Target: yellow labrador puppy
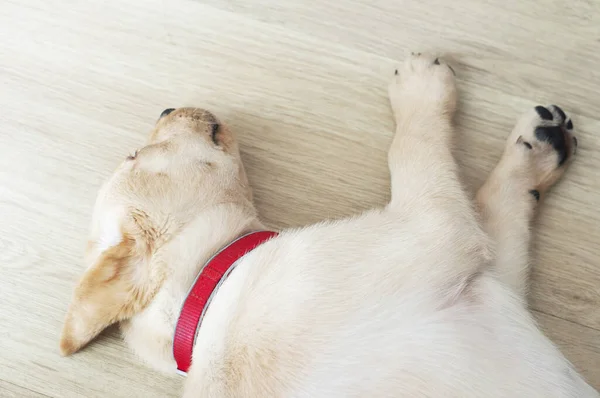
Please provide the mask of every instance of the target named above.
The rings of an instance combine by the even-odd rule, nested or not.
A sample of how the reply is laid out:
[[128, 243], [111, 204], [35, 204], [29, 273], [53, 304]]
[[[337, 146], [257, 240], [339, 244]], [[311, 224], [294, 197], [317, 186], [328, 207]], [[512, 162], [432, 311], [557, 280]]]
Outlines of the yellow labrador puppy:
[[100, 191], [95, 208], [86, 259], [88, 267], [74, 293], [60, 341], [61, 352], [67, 356], [80, 349], [111, 323], [120, 323], [126, 341], [144, 361], [164, 372], [186, 371], [184, 397], [520, 397], [599, 397], [536, 325], [526, 307], [530, 222], [540, 199], [561, 176], [571, 160], [577, 144], [570, 120], [558, 106], [536, 107], [522, 116], [509, 136], [502, 159], [472, 203], [459, 182], [456, 163], [450, 150], [457, 97], [453, 70], [438, 58], [416, 53], [398, 70], [388, 91], [398, 130], [389, 151], [392, 196], [388, 206], [351, 218], [270, 234], [259, 221], [235, 140], [227, 128], [205, 109], [166, 109], [145, 146], [124, 161]]

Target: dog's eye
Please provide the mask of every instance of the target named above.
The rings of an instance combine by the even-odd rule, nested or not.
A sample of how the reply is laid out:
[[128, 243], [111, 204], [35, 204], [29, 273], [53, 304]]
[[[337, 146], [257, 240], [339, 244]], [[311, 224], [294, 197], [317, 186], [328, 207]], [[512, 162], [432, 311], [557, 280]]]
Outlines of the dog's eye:
[[137, 156], [139, 151], [137, 150], [131, 155], [127, 156], [127, 160], [134, 160]]
[[217, 134], [219, 130], [219, 124], [215, 123], [211, 125], [211, 138], [213, 142], [215, 145], [219, 145]]

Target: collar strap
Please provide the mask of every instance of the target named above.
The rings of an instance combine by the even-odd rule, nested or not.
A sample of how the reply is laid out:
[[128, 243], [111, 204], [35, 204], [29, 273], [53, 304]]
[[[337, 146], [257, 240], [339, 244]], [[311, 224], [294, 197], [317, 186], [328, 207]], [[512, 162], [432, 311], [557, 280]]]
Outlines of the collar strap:
[[186, 374], [192, 362], [192, 353], [198, 329], [213, 297], [220, 286], [235, 267], [239, 259], [258, 246], [278, 234], [272, 231], [255, 231], [242, 236], [220, 250], [207, 262], [194, 282], [184, 302], [176, 325], [173, 346], [173, 353], [179, 373]]

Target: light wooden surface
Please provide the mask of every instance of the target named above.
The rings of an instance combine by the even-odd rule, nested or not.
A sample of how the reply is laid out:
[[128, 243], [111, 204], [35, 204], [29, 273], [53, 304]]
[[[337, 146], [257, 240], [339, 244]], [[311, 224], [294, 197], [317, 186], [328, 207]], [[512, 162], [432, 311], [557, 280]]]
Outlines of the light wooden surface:
[[543, 328], [596, 388], [600, 388], [600, 123], [600, 5], [599, 1], [441, 0], [286, 0], [166, 0], [94, 1], [0, 0], [0, 397], [176, 397], [182, 379], [159, 375], [140, 364], [126, 348], [113, 327], [82, 353], [66, 359], [58, 355], [58, 335], [74, 281], [82, 272], [81, 258], [96, 189], [122, 158], [141, 144], [163, 108], [190, 105], [207, 107], [229, 123], [238, 135], [260, 212], [270, 225], [280, 227], [303, 225], [329, 217], [345, 216], [386, 202], [388, 195], [386, 155], [393, 128], [385, 88], [395, 65], [409, 51], [435, 50], [449, 53], [458, 72], [461, 95], [457, 156], [464, 170], [465, 183], [472, 189], [480, 185], [497, 160], [516, 116], [530, 106], [555, 102], [572, 114], [580, 144], [578, 159], [547, 201], [537, 224], [531, 304]]

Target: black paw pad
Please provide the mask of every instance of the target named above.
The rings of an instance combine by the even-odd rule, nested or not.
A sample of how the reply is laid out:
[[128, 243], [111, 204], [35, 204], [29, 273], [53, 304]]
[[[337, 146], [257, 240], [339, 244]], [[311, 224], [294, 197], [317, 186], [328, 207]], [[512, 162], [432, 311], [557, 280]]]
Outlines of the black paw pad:
[[563, 110], [559, 107], [555, 105], [551, 105], [551, 106], [556, 112], [558, 114], [560, 118], [559, 122], [561, 123], [565, 121], [566, 119], [566, 115]]
[[536, 106], [535, 109], [541, 119], [546, 120], [552, 120], [553, 118], [553, 116], [551, 112], [546, 108], [542, 106]]
[[439, 57], [438, 59], [437, 57], [434, 61], [435, 66], [436, 65], [440, 65]]
[[572, 130], [573, 128], [573, 124], [571, 120], [569, 119], [567, 123], [566, 122], [566, 127], [568, 130]]
[[540, 199], [540, 194], [538, 190], [530, 190], [529, 193], [537, 200], [535, 201], [539, 201]]
[[557, 126], [550, 126], [546, 127], [537, 127], [535, 130], [535, 135], [538, 140], [544, 142], [551, 144], [558, 154], [559, 158], [559, 165], [563, 164], [567, 158], [567, 145], [565, 135], [561, 127]]

